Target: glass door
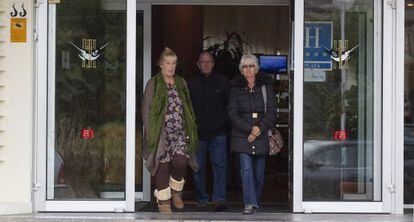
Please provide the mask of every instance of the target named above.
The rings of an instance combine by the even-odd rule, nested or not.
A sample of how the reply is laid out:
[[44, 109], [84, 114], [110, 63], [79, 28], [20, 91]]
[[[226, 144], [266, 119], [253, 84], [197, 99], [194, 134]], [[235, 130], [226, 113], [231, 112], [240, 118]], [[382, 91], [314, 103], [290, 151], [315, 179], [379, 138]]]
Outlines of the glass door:
[[404, 125], [404, 193], [404, 207], [410, 209], [414, 209], [414, 137], [414, 68], [414, 1], [410, 0], [405, 0], [405, 14], [404, 31], [405, 35], [404, 56]]
[[378, 95], [382, 95], [381, 34], [382, 2], [373, 0], [338, 0], [334, 1], [316, 0], [309, 0], [295, 3], [295, 47], [295, 74], [294, 177], [294, 211], [299, 212], [389, 212], [388, 206], [383, 203], [388, 201], [390, 194], [389, 190], [382, 190], [386, 181], [384, 177], [388, 171], [384, 170], [389, 164], [382, 149], [381, 127], [382, 115], [382, 99]]
[[[48, 21], [47, 130], [45, 204], [43, 210], [48, 211], [90, 211], [133, 212], [135, 197], [135, 141], [139, 141], [140, 136], [135, 134], [136, 102], [135, 50], [136, 42], [136, 2], [128, 0], [113, 1], [107, 0], [71, 0], [53, 4], [49, 3], [47, 9]], [[142, 190], [138, 184], [137, 190]]]
[[141, 103], [145, 85], [151, 77], [151, 7], [151, 3], [140, 3], [138, 2], [136, 6], [137, 10], [137, 22], [136, 26], [137, 40], [136, 53], [137, 51], [136, 73], [137, 81], [136, 94], [137, 102], [136, 117], [137, 121], [136, 128], [136, 179], [135, 177], [136, 185], [136, 194], [135, 192], [136, 201], [151, 201], [151, 176], [148, 170], [144, 166], [144, 162], [142, 157], [143, 126], [141, 112]]

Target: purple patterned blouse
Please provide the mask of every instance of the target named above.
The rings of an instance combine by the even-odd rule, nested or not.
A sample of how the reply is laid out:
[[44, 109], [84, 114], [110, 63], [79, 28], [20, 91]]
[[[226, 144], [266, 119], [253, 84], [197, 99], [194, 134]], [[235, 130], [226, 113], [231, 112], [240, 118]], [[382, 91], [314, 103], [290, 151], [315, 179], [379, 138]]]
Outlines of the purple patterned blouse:
[[181, 155], [189, 158], [189, 153], [187, 147], [184, 130], [183, 123], [183, 105], [181, 100], [180, 100], [178, 91], [175, 85], [168, 84], [168, 102], [166, 111], [165, 116], [165, 122], [166, 126], [165, 128], [166, 136], [165, 140], [166, 150], [165, 154], [161, 157], [160, 162], [163, 163], [170, 162], [174, 155]]

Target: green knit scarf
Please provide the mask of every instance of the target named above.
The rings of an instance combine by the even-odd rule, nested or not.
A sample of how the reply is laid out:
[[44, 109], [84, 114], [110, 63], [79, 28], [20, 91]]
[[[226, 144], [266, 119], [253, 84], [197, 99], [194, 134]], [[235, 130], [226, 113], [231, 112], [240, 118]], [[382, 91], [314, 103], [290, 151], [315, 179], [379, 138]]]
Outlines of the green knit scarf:
[[[149, 125], [149, 133], [148, 138], [149, 148], [151, 152], [156, 150], [158, 145], [159, 138], [161, 133], [162, 124], [164, 124], [165, 118], [165, 113], [167, 105], [168, 93], [168, 89], [163, 77], [161, 73], [159, 73], [154, 77], [154, 96], [150, 108]], [[183, 113], [184, 129], [187, 140], [187, 146], [190, 153], [194, 152], [197, 146], [198, 141], [197, 128], [195, 120], [195, 116], [193, 111], [191, 102], [188, 90], [185, 85], [184, 79], [175, 75], [175, 85], [177, 86], [179, 97], [183, 104]]]

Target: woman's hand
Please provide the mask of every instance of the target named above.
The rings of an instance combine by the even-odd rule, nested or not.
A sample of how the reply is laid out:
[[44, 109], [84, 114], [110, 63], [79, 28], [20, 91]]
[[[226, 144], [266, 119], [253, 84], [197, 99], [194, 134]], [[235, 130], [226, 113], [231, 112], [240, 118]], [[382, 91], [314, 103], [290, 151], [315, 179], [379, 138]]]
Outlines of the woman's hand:
[[254, 134], [250, 134], [248, 137], [248, 142], [251, 143], [254, 141], [256, 141], [254, 140], [258, 137]]
[[259, 127], [255, 126], [253, 126], [251, 133], [252, 134], [254, 134], [257, 138], [259, 136], [261, 132]]

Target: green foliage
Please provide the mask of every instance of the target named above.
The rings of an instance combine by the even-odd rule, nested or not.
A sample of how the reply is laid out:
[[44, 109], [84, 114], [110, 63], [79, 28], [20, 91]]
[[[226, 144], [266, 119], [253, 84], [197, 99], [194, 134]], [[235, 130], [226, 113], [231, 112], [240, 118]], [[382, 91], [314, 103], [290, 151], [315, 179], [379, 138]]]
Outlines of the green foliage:
[[[125, 93], [126, 77], [126, 37], [126, 12], [99, 10], [102, 8], [101, 1], [95, 0], [88, 1], [74, 0], [57, 5], [56, 26], [56, 113], [63, 113], [76, 119], [86, 125], [94, 125], [111, 120], [115, 117], [119, 117], [124, 116]], [[105, 44], [108, 43], [97, 60], [96, 68], [88, 69], [81, 67], [82, 61], [78, 56], [79, 51], [70, 43], [72, 43], [82, 48], [82, 39], [96, 39], [97, 47], [101, 47]], [[61, 52], [67, 52], [70, 56], [69, 63], [70, 68], [64, 68], [62, 63]]]
[[[363, 139], [358, 137], [358, 130], [363, 130], [363, 126], [358, 126], [358, 118], [373, 118], [366, 108], [368, 102], [373, 96], [373, 85], [372, 73], [368, 73], [369, 67], [373, 62], [372, 51], [368, 51], [367, 48], [371, 43], [367, 37], [367, 33], [373, 31], [371, 26], [367, 25], [372, 22], [367, 18], [367, 14], [363, 12], [346, 12], [345, 17], [345, 26], [344, 37], [341, 36], [341, 18], [335, 10], [329, 13], [311, 13], [307, 14], [306, 20], [315, 22], [320, 21], [329, 21], [333, 22], [333, 40], [340, 40], [343, 38], [348, 41], [348, 49], [352, 48], [359, 44], [359, 47], [352, 55], [348, 61], [348, 68], [345, 69], [344, 73], [337, 67], [331, 70], [325, 71], [326, 77], [326, 82], [304, 82], [304, 140], [314, 139], [325, 140], [331, 140], [334, 131], [341, 129], [341, 115], [345, 114], [345, 129], [348, 134], [348, 140]], [[359, 109], [365, 111], [365, 113], [358, 113]], [[358, 54], [365, 51], [366, 55]], [[366, 60], [362, 60], [360, 56]]]
[[248, 47], [251, 52], [251, 46], [245, 41], [244, 41], [242, 37], [243, 33], [236, 31], [230, 32], [230, 33], [226, 31], [226, 39], [220, 39], [216, 37], [208, 36], [204, 38], [204, 41], [210, 40], [214, 40], [217, 42], [212, 45], [208, 46], [205, 50], [210, 52], [214, 56], [215, 60], [215, 71], [216, 71], [231, 78], [235, 75], [239, 73], [238, 65], [240, 60], [242, 56], [245, 52], [245, 47]]

